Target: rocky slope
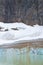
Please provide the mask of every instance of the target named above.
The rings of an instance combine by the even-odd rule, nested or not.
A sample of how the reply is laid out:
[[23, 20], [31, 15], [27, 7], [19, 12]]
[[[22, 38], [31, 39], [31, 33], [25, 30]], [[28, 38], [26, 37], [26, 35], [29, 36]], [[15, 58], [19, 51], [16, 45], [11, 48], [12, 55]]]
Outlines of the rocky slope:
[[9, 22], [20, 22], [21, 21], [27, 24], [31, 24], [32, 25], [38, 23], [39, 24], [43, 24], [43, 0], [0, 0], [0, 21]]

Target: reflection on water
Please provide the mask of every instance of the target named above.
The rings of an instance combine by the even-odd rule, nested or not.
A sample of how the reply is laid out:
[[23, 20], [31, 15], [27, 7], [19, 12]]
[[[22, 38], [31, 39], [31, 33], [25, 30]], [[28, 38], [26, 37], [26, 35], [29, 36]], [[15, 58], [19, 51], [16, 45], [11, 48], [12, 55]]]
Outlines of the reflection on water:
[[29, 47], [25, 47], [27, 48], [17, 49], [12, 49], [14, 48], [10, 49], [0, 49], [0, 65], [43, 65], [43, 54], [36, 54], [36, 52], [39, 53], [43, 53], [39, 51], [41, 51], [42, 50], [43, 52], [43, 50], [43, 49], [35, 49], [35, 50], [31, 48], [30, 50]]

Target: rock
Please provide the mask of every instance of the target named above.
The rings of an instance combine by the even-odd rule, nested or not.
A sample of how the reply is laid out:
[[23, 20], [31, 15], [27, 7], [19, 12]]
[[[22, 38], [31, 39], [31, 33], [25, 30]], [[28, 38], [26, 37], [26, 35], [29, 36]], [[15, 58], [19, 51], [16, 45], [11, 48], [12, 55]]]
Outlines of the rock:
[[10, 23], [14, 22], [18, 22], [20, 18], [21, 20], [21, 21], [27, 24], [33, 25], [34, 24], [38, 24], [42, 25], [43, 23], [43, 0], [0, 0], [0, 21], [2, 21], [6, 23], [7, 21], [7, 23], [12, 22]]

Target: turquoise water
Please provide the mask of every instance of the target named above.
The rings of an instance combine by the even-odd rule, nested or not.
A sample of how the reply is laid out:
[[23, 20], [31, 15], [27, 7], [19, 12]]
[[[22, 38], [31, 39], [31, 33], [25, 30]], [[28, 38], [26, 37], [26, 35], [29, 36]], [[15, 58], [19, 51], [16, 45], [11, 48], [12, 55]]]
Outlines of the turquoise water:
[[[0, 65], [43, 65], [43, 54], [38, 54], [30, 53], [31, 49], [29, 52], [29, 49], [25, 48], [21, 49], [22, 50], [18, 49], [0, 49]], [[43, 49], [42, 48], [42, 50], [43, 50]]]

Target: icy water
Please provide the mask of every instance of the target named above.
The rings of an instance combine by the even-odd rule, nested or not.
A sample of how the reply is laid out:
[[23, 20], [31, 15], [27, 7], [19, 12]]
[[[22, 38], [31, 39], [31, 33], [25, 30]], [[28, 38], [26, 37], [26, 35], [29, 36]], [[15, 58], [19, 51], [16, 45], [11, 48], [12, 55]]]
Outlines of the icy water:
[[[43, 65], [43, 54], [37, 54], [35, 53], [34, 55], [34, 51], [33, 53], [31, 49], [29, 52], [29, 48], [17, 49], [12, 49], [14, 48], [10, 49], [0, 49], [0, 65]], [[42, 48], [42, 50], [43, 50], [43, 49]]]

